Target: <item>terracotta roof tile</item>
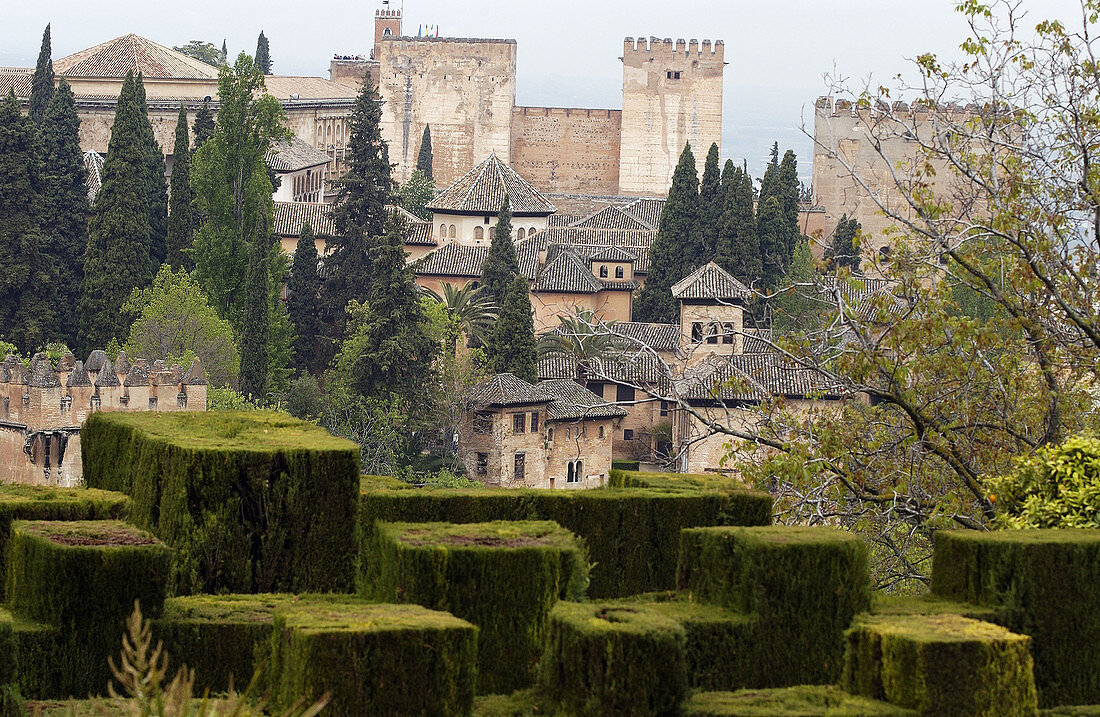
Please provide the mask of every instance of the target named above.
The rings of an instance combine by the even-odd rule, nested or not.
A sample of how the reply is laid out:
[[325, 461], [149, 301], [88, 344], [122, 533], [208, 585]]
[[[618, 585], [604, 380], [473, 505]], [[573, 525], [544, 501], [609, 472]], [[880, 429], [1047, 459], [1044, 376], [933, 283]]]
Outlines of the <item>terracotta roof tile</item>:
[[470, 390], [470, 396], [474, 403], [480, 406], [510, 406], [549, 402], [551, 398], [540, 393], [534, 385], [510, 373], [499, 373], [476, 385]]
[[7, 96], [10, 91], [14, 91], [15, 97], [24, 99], [29, 98], [32, 78], [33, 74], [33, 70], [29, 68], [0, 68], [0, 96]]
[[634, 322], [617, 322], [610, 326], [612, 332], [629, 340], [628, 349], [639, 343], [658, 352], [674, 352], [679, 348], [681, 338], [679, 325], [675, 324]]
[[744, 284], [712, 261], [696, 270], [680, 281], [673, 285], [671, 290], [674, 297], [678, 299], [743, 300], [751, 297], [751, 292]]
[[570, 225], [581, 228], [627, 230], [641, 231], [654, 230], [655, 227], [613, 205], [609, 205], [582, 219]]
[[270, 169], [276, 172], [291, 172], [327, 164], [331, 161], [331, 157], [323, 151], [317, 149], [298, 138], [294, 137], [288, 140], [282, 140], [273, 144], [265, 156], [265, 162]]
[[610, 246], [599, 251], [591, 256], [591, 261], [626, 262], [633, 263], [638, 259], [635, 255], [619, 246]]
[[586, 379], [593, 381], [623, 383], [641, 387], [648, 386], [663, 392], [669, 384], [670, 373], [667, 368], [653, 356], [638, 353], [613, 355], [595, 359], [582, 371], [579, 370], [577, 358], [571, 354], [561, 353], [550, 353], [540, 357], [537, 364], [539, 379], [566, 379], [575, 380], [583, 374]]
[[700, 401], [761, 401], [773, 396], [802, 397], [814, 395], [837, 397], [843, 394], [841, 387], [832, 384], [817, 371], [803, 367], [778, 354], [772, 353], [753, 353], [727, 356], [710, 356], [687, 371], [677, 383], [678, 392], [686, 399]]
[[321, 203], [275, 201], [274, 206], [274, 234], [285, 237], [295, 237], [300, 236], [302, 225], [308, 220], [315, 235], [319, 237], [330, 238], [337, 236], [330, 210], [332, 205]]
[[63, 77], [116, 78], [124, 77], [128, 72], [141, 73], [147, 78], [168, 79], [198, 79], [217, 80], [219, 69], [135, 34], [127, 34], [54, 61], [55, 74]]
[[650, 226], [655, 229], [659, 228], [660, 220], [662, 215], [666, 200], [662, 198], [640, 198], [622, 207], [623, 212]]
[[538, 275], [532, 288], [532, 292], [585, 293], [590, 294], [599, 292], [603, 287], [601, 283], [592, 273], [590, 267], [585, 265], [577, 255], [569, 251], [560, 251], [553, 259], [549, 259]]
[[622, 417], [627, 415], [627, 411], [621, 407], [608, 402], [571, 379], [552, 379], [540, 381], [535, 388], [539, 394], [549, 399], [547, 410], [549, 421], [568, 421]]
[[511, 210], [514, 216], [543, 216], [552, 214], [556, 209], [548, 200], [494, 154], [485, 160], [438, 195], [427, 207], [433, 211], [457, 213], [486, 214], [498, 214], [507, 195]]
[[485, 246], [471, 246], [450, 242], [421, 258], [415, 268], [416, 275], [460, 277], [476, 278], [481, 276], [483, 265], [488, 253], [489, 247]]

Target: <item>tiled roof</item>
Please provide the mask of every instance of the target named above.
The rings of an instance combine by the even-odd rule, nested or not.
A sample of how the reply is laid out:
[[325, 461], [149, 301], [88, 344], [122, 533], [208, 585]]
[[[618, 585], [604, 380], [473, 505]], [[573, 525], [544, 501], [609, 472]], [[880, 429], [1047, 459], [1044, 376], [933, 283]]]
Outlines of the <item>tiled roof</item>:
[[563, 227], [568, 226], [580, 220], [582, 217], [576, 215], [555, 213], [548, 217], [548, 227]]
[[548, 259], [546, 264], [539, 273], [532, 288], [533, 292], [586, 293], [590, 294], [599, 292], [603, 287], [599, 280], [592, 274], [590, 267], [585, 265], [575, 254], [569, 251], [561, 251], [552, 260]]
[[639, 343], [659, 352], [675, 352], [679, 346], [681, 337], [679, 325], [675, 324], [635, 322], [617, 322], [610, 326], [612, 332], [629, 340], [627, 348], [634, 347]]
[[449, 242], [423, 257], [415, 267], [415, 273], [420, 275], [460, 277], [468, 277], [475, 278], [481, 276], [483, 265], [489, 250], [488, 246], [471, 246], [459, 244], [455, 242]]
[[515, 246], [520, 273], [524, 275], [527, 279], [533, 281], [536, 277], [540, 269], [539, 258], [539, 252], [545, 247], [535, 238], [521, 240], [515, 243]]
[[772, 353], [755, 353], [724, 356], [710, 356], [686, 372], [684, 377], [677, 382], [677, 392], [686, 400], [761, 401], [771, 396], [804, 397], [814, 394], [835, 397], [843, 393], [840, 387], [832, 384], [816, 370], [803, 367], [778, 354]]
[[543, 216], [552, 214], [556, 209], [548, 200], [494, 154], [485, 160], [438, 195], [427, 207], [434, 211], [457, 213], [498, 214], [507, 194], [512, 214], [516, 216]]
[[127, 34], [54, 61], [54, 70], [57, 75], [70, 78], [80, 77], [97, 78], [122, 78], [129, 72], [142, 73], [145, 78], [168, 79], [194, 79], [217, 80], [219, 69], [205, 63], [135, 34]]
[[743, 338], [743, 353], [771, 353], [776, 350], [771, 346], [772, 338], [772, 333], [771, 329], [756, 329], [746, 328], [742, 330]]
[[[879, 305], [884, 305], [886, 313], [892, 316], [899, 316], [905, 311], [905, 303], [890, 292], [897, 283], [886, 279], [854, 276], [839, 284], [840, 293], [844, 301], [862, 321], [872, 321], [877, 318]], [[832, 295], [834, 281], [827, 278], [822, 288], [826, 301], [835, 308], [835, 299]]]
[[319, 203], [293, 202], [278, 201], [274, 203], [274, 233], [279, 236], [290, 237], [300, 236], [302, 225], [308, 220], [315, 235], [320, 237], [331, 238], [336, 236], [335, 226], [331, 214], [331, 205]]
[[313, 147], [296, 136], [288, 140], [282, 140], [273, 144], [265, 156], [265, 162], [270, 169], [276, 172], [291, 172], [327, 164], [332, 159], [326, 153]]
[[28, 98], [30, 94], [31, 82], [33, 74], [33, 70], [29, 68], [0, 68], [0, 96], [7, 96], [10, 91], [13, 91], [17, 98]]
[[598, 229], [633, 230], [653, 230], [657, 227], [651, 225], [613, 205], [609, 205], [571, 225], [576, 227]]
[[[575, 254], [584, 261], [592, 261], [594, 257], [609, 248], [605, 245], [581, 244], [554, 242], [552, 243], [543, 243], [542, 247], [547, 251], [547, 262], [557, 256], [559, 252], [567, 251]], [[623, 246], [622, 249], [635, 257], [633, 271], [635, 275], [646, 274], [648, 267], [648, 257], [649, 251], [648, 247], [630, 246]]]
[[549, 399], [547, 410], [549, 421], [579, 420], [622, 417], [627, 415], [627, 411], [621, 407], [607, 402], [602, 398], [570, 379], [552, 379], [539, 382], [535, 388], [539, 394]]
[[[612, 355], [592, 360], [583, 373], [585, 378], [592, 381], [623, 383], [641, 387], [649, 386], [663, 392], [668, 386], [671, 373], [657, 358], [646, 354], [633, 353]], [[539, 379], [577, 379], [580, 375], [577, 358], [571, 354], [563, 353], [550, 353], [540, 357], [537, 364]]]
[[631, 230], [597, 229], [582, 227], [570, 226], [568, 227], [551, 227], [541, 234], [547, 243], [584, 244], [590, 244], [604, 246], [647, 246], [651, 245], [656, 235], [656, 231], [648, 230]]
[[611, 246], [603, 249], [591, 256], [591, 261], [626, 262], [632, 263], [638, 260], [636, 256], [623, 248], [616, 246]]
[[640, 198], [622, 207], [622, 209], [625, 213], [654, 228], [655, 229], [659, 228], [660, 219], [663, 212], [666, 199], [661, 198]]
[[751, 297], [751, 292], [744, 284], [713, 262], [711, 262], [696, 270], [680, 281], [673, 285], [671, 290], [674, 297], [678, 299], [742, 300]]
[[267, 92], [278, 99], [285, 105], [316, 100], [343, 100], [349, 104], [354, 101], [358, 94], [357, 88], [335, 82], [323, 77], [301, 76], [270, 75], [265, 78], [265, 85]]
[[534, 385], [527, 382], [510, 373], [497, 374], [474, 386], [470, 392], [471, 399], [478, 406], [508, 406], [550, 402], [551, 398], [540, 393]]
[[86, 180], [88, 201], [90, 206], [94, 204], [95, 199], [103, 183], [103, 175], [104, 157], [93, 151], [89, 151], [84, 154], [83, 161], [87, 174]]

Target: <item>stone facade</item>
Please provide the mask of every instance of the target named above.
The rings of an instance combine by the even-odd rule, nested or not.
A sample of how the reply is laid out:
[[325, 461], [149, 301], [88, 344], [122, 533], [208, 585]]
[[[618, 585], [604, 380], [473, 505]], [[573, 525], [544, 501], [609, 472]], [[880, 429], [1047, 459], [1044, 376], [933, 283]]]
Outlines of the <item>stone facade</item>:
[[517, 172], [539, 187], [596, 195], [614, 195], [618, 193], [622, 114], [621, 110], [535, 107], [515, 107], [512, 114], [511, 133], [511, 163]]

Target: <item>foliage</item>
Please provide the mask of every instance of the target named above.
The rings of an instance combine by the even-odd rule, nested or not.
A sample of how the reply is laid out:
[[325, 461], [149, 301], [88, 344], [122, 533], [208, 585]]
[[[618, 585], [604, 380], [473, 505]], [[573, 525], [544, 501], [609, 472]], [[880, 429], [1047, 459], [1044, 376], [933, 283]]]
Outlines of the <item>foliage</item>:
[[805, 715], [820, 715], [824, 717], [915, 717], [917, 713], [897, 706], [852, 695], [833, 685], [815, 685], [761, 690], [751, 689], [735, 691], [695, 692], [683, 705], [683, 717], [799, 717]]
[[430, 125], [425, 124], [417, 157], [416, 170], [422, 173], [427, 180], [431, 182], [434, 188], [433, 157], [431, 138]]
[[148, 203], [150, 234], [149, 257], [150, 264], [148, 273], [150, 277], [156, 273], [167, 257], [168, 200], [166, 176], [167, 172], [164, 153], [156, 139], [149, 116], [145, 89], [142, 75], [140, 71], [135, 79], [135, 89], [138, 105], [140, 134], [145, 153], [145, 188], [148, 194]]
[[237, 378], [239, 359], [232, 328], [228, 322], [218, 316], [193, 278], [182, 269], [175, 271], [166, 265], [161, 267], [151, 286], [133, 291], [122, 309], [128, 315], [136, 316], [124, 347], [129, 356], [165, 361], [168, 366], [177, 363], [188, 366], [190, 358], [197, 356], [201, 361], [211, 387], [235, 386]]
[[815, 265], [808, 240], [802, 238], [796, 247], [791, 260], [788, 274], [780, 291], [769, 303], [773, 313], [772, 327], [778, 334], [789, 338], [796, 335], [806, 335], [820, 331], [824, 306], [820, 295], [822, 280]]
[[211, 106], [210, 101], [204, 99], [203, 104], [196, 113], [195, 121], [193, 126], [194, 142], [193, 148], [196, 150], [202, 146], [214, 133], [215, 125], [214, 115]]
[[1032, 455], [1019, 458], [1012, 471], [988, 481], [991, 498], [998, 511], [994, 522], [998, 527], [1015, 529], [1100, 527], [1100, 440], [1090, 436], [1077, 436], [1061, 444], [1043, 446]]
[[257, 67], [264, 75], [268, 75], [272, 74], [272, 60], [270, 53], [269, 42], [262, 30], [258, 36], [255, 57], [255, 63]]
[[859, 238], [861, 227], [860, 223], [853, 217], [849, 217], [845, 214], [840, 219], [835, 230], [833, 240], [826, 249], [824, 256], [827, 269], [835, 270], [841, 267], [848, 267], [852, 273], [859, 273], [861, 261], [860, 242]]
[[35, 70], [31, 79], [31, 88], [28, 114], [35, 123], [41, 124], [46, 114], [54, 93], [54, 72], [52, 62], [51, 31], [50, 24], [47, 24], [43, 34], [40, 50]]
[[511, 213], [509, 200], [506, 196], [499, 212], [497, 223], [494, 229], [489, 250], [483, 265], [480, 283], [482, 290], [497, 306], [502, 308], [514, 277], [519, 274], [518, 260], [511, 234]]
[[315, 372], [320, 368], [318, 342], [321, 323], [317, 311], [321, 281], [318, 271], [318, 258], [313, 230], [308, 220], [302, 226], [293, 259], [293, 263], [287, 285], [286, 309], [293, 325], [295, 334], [294, 353], [295, 363], [301, 372]]
[[718, 230], [714, 252], [714, 261], [749, 287], [759, 284], [762, 272], [761, 253], [754, 214], [752, 178], [742, 169], [733, 165], [732, 161], [727, 160], [722, 176], [721, 193], [721, 212], [718, 218]]
[[524, 276], [516, 274], [503, 298], [499, 317], [490, 336], [486, 349], [491, 373], [512, 373], [523, 380], [533, 383], [537, 380], [536, 359], [536, 347], [528, 281]]
[[241, 392], [261, 401], [267, 394], [270, 358], [271, 322], [271, 304], [270, 295], [272, 290], [269, 263], [272, 246], [271, 238], [261, 231], [253, 236], [248, 259], [246, 281], [242, 288], [243, 310], [243, 320], [241, 324], [240, 369]]
[[286, 409], [291, 415], [304, 420], [316, 421], [321, 417], [323, 409], [323, 401], [324, 395], [316, 378], [308, 373], [305, 373], [291, 381], [286, 397]]
[[191, 40], [184, 46], [176, 46], [172, 48], [177, 51], [194, 58], [214, 67], [219, 67], [224, 64], [225, 58], [222, 52], [214, 44], [207, 41]]
[[380, 398], [365, 398], [347, 389], [346, 385], [328, 379], [320, 424], [332, 434], [358, 444], [361, 469], [368, 474], [389, 474], [411, 461], [412, 447], [412, 431], [406, 406], [398, 397], [391, 395]]
[[576, 360], [577, 373], [574, 378], [586, 385], [589, 376], [598, 376], [601, 368], [600, 362], [608, 357], [616, 350], [615, 339], [611, 329], [616, 322], [612, 321], [605, 323], [589, 309], [577, 308], [573, 316], [563, 315], [559, 316], [559, 328], [540, 335], [537, 344], [537, 352], [539, 357], [565, 354]]
[[[699, 187], [698, 231], [700, 244], [695, 250], [699, 257], [714, 257], [716, 250], [720, 221], [724, 206], [724, 195], [717, 143], [712, 143], [708, 151]], [[728, 159], [726, 164], [732, 164]]]
[[491, 298], [481, 285], [470, 282], [458, 288], [453, 284], [444, 281], [441, 294], [429, 289], [425, 290], [426, 295], [440, 305], [446, 315], [445, 325], [441, 327], [440, 339], [445, 355], [452, 356], [457, 354], [461, 337], [465, 334], [466, 342], [475, 345], [484, 345], [498, 316], [498, 311]]
[[171, 179], [170, 204], [167, 232], [167, 249], [166, 262], [171, 266], [189, 270], [194, 265], [189, 252], [192, 244], [194, 231], [197, 223], [192, 205], [194, 194], [190, 181], [191, 148], [186, 111], [183, 105], [181, 105], [177, 121], [173, 154], [173, 163]]
[[394, 194], [394, 201], [398, 205], [421, 219], [431, 220], [432, 212], [425, 207], [435, 198], [435, 187], [433, 179], [418, 168], [413, 173], [407, 182], [396, 190]]

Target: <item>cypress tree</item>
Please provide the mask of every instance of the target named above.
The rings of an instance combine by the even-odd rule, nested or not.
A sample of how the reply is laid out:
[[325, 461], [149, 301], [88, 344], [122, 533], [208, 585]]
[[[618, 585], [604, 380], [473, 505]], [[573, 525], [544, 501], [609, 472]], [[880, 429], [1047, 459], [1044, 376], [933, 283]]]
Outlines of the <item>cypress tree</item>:
[[270, 55], [269, 42], [262, 30], [258, 37], [255, 55], [255, 64], [266, 76], [271, 74], [272, 63]]
[[317, 338], [321, 327], [317, 311], [317, 306], [321, 281], [317, 269], [318, 258], [313, 230], [309, 222], [305, 222], [302, 227], [294, 255], [291, 274], [287, 283], [288, 294], [286, 305], [295, 333], [294, 353], [297, 365], [302, 369], [302, 373], [316, 371], [319, 367], [317, 358]]
[[484, 263], [480, 282], [483, 292], [490, 297], [497, 306], [501, 306], [514, 278], [519, 272], [518, 260], [511, 236], [511, 214], [509, 200], [506, 196], [499, 213], [497, 223], [494, 229], [490, 247]]
[[424, 173], [426, 177], [434, 182], [433, 167], [433, 157], [431, 140], [430, 125], [425, 125], [420, 147], [417, 158], [416, 169]]
[[191, 248], [195, 223], [192, 204], [194, 195], [190, 182], [190, 165], [191, 161], [190, 142], [187, 119], [185, 108], [181, 105], [177, 121], [173, 154], [173, 168], [171, 178], [170, 207], [168, 219], [166, 261], [174, 268], [182, 268], [189, 270], [194, 264], [186, 252]]
[[204, 100], [203, 104], [197, 112], [193, 127], [194, 139], [194, 150], [198, 150], [214, 133], [215, 127], [215, 122], [213, 112], [211, 108], [209, 100]]
[[487, 352], [493, 373], [512, 373], [524, 380], [533, 383], [537, 380], [536, 361], [536, 344], [534, 333], [532, 310], [527, 279], [517, 274], [511, 281], [500, 307], [499, 317], [490, 334]]
[[253, 241], [243, 293], [244, 309], [240, 357], [240, 391], [254, 401], [262, 401], [267, 392], [269, 365], [270, 307], [269, 300], [269, 265], [270, 237], [264, 233], [257, 232]]
[[56, 323], [52, 338], [61, 339], [71, 346], [76, 346], [78, 327], [78, 308], [87, 240], [89, 208], [85, 168], [79, 140], [80, 120], [76, 112], [74, 96], [68, 83], [62, 77], [41, 125], [45, 184], [43, 212], [43, 227], [48, 227], [52, 238], [52, 260], [58, 270], [55, 288]]
[[786, 265], [790, 265], [794, 252], [802, 238], [799, 222], [799, 202], [800, 186], [798, 181], [796, 156], [792, 150], [787, 150], [778, 168], [776, 179], [776, 195], [779, 200], [784, 229], [785, 251]]
[[713, 142], [708, 151], [700, 184], [699, 193], [699, 237], [701, 244], [698, 252], [691, 263], [701, 265], [715, 256], [716, 245], [719, 229], [719, 222], [724, 206], [724, 196], [722, 190], [718, 146]]
[[844, 266], [849, 267], [852, 273], [859, 273], [861, 261], [861, 256], [858, 236], [861, 226], [857, 220], [844, 214], [838, 223], [832, 241], [825, 251], [824, 256], [826, 267], [834, 271]]
[[81, 289], [80, 316], [80, 343], [82, 352], [105, 346], [111, 338], [124, 339], [128, 325], [121, 308], [133, 289], [145, 286], [149, 280], [150, 215], [147, 170], [148, 147], [144, 140], [142, 117], [132, 73], [128, 73], [119, 96], [103, 172], [105, 178], [96, 200], [89, 227], [89, 237]]
[[714, 261], [750, 287], [761, 278], [761, 258], [753, 211], [752, 183], [750, 177], [739, 167], [727, 159], [722, 176], [722, 211], [719, 222], [719, 231]]
[[785, 229], [779, 200], [774, 196], [769, 196], [760, 200], [756, 223], [762, 266], [762, 280], [765, 287], [774, 288], [778, 286], [784, 277], [787, 269]]
[[224, 66], [228, 64], [228, 58], [226, 41], [223, 37], [223, 42], [220, 53], [220, 65]]
[[43, 34], [40, 50], [35, 71], [32, 77], [29, 104], [29, 115], [37, 123], [41, 123], [46, 113], [54, 93], [54, 81], [55, 77], [52, 62], [51, 35], [51, 29], [48, 23]]
[[148, 117], [148, 108], [142, 74], [138, 73], [135, 83], [135, 90], [140, 113], [142, 140], [145, 150], [146, 189], [148, 196], [148, 203], [150, 234], [148, 280], [152, 279], [166, 259], [167, 253], [168, 207], [168, 199], [165, 158]]
[[686, 144], [675, 171], [656, 236], [650, 249], [650, 268], [645, 285], [637, 296], [634, 309], [638, 321], [671, 323], [678, 321], [678, 306], [671, 294], [671, 287], [698, 266], [699, 257], [687, 256], [684, 249], [699, 246], [699, 205], [698, 178], [694, 156], [691, 151], [690, 144]]
[[43, 200], [43, 177], [35, 126], [31, 117], [22, 115], [13, 92], [9, 91], [6, 99], [0, 105], [0, 217], [4, 217], [0, 224], [0, 336], [16, 345], [21, 352], [29, 353], [45, 342], [52, 327], [52, 305], [50, 289], [56, 275], [48, 240], [41, 231], [41, 216]]

